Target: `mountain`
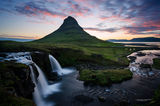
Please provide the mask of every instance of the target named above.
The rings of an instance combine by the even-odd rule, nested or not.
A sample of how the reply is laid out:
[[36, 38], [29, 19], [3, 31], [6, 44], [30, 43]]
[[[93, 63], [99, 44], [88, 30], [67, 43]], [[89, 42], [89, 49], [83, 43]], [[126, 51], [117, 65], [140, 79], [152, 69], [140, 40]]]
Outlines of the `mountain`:
[[56, 43], [71, 44], [69, 43], [74, 44], [93, 44], [102, 43], [106, 43], [106, 42], [96, 38], [97, 37], [92, 36], [83, 30], [83, 29], [73, 17], [69, 16], [64, 20], [64, 21], [62, 25], [55, 31], [48, 35], [40, 39], [35, 41], [36, 42], [47, 43], [45, 42], [50, 43], [54, 43], [58, 44]]
[[130, 40], [120, 39], [118, 39], [120, 40], [112, 39], [106, 41], [115, 42], [160, 42], [160, 38], [150, 37], [147, 37], [143, 38], [134, 38]]

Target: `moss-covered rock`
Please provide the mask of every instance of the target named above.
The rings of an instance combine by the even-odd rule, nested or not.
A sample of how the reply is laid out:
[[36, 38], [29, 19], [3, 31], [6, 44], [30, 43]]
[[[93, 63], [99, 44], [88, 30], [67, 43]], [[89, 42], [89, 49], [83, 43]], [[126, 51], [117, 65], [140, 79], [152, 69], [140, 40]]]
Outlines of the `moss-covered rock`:
[[[1, 91], [0, 96], [2, 99], [0, 99], [1, 100], [12, 101], [11, 103], [15, 104], [16, 103], [20, 103], [24, 104], [23, 103], [19, 101], [22, 100], [26, 101], [24, 102], [25, 104], [27, 101], [31, 101], [32, 100], [22, 99], [25, 98], [32, 99], [32, 93], [34, 90], [35, 85], [34, 84], [31, 79], [30, 75], [30, 71], [29, 67], [23, 64], [17, 63], [11, 61], [8, 61], [4, 62], [0, 62], [0, 87]], [[5, 98], [3, 98], [3, 94], [6, 94]], [[24, 97], [22, 98], [17, 98], [19, 97]], [[25, 106], [27, 105], [23, 105], [21, 106]], [[1, 101], [3, 102], [2, 104], [5, 102]], [[8, 101], [7, 103], [9, 103]], [[1, 106], [1, 102], [0, 104]]]
[[86, 70], [82, 70], [79, 72], [80, 76], [79, 79], [83, 81], [87, 84], [88, 84], [92, 83], [91, 84], [101, 85], [105, 86], [103, 85], [108, 85], [112, 83], [116, 83], [132, 78], [132, 72], [131, 72], [127, 69], [118, 69], [102, 70], [92, 70], [84, 69]]
[[152, 67], [158, 69], [160, 69], [160, 59], [159, 58], [155, 58], [154, 60], [153, 58], [153, 63]]
[[33, 101], [22, 97], [18, 97], [14, 95], [9, 94], [8, 91], [7, 91], [4, 89], [0, 87], [0, 106], [35, 106], [34, 102]]

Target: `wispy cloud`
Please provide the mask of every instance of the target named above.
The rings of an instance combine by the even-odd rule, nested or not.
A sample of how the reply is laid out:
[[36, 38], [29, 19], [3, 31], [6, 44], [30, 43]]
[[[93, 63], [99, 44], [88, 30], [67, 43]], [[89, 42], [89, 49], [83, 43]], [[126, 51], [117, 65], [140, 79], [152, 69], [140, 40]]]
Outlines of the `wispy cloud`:
[[17, 35], [11, 35], [3, 34], [1, 35], [0, 36], [2, 38], [15, 38], [28, 39], [37, 39], [37, 37], [33, 36], [29, 36]]
[[39, 5], [33, 2], [29, 2], [27, 3], [26, 3], [22, 6], [16, 6], [15, 8], [18, 13], [23, 14], [29, 16], [41, 16], [39, 15], [54, 17], [62, 17], [63, 18], [67, 16], [66, 14], [55, 11], [52, 11], [48, 9], [44, 6]]
[[[58, 18], [62, 19], [70, 15], [77, 17], [85, 18], [89, 18], [87, 16], [93, 17], [98, 20], [100, 20], [99, 22], [95, 23], [96, 25], [92, 27], [88, 27], [84, 29], [86, 30], [104, 32], [108, 32], [115, 33], [118, 31], [126, 31], [127, 34], [135, 35], [139, 34], [140, 35], [145, 35], [150, 34], [157, 35], [160, 33], [155, 33], [154, 31], [160, 30], [160, 0], [1, 0], [0, 13], [6, 13], [26, 16], [28, 19], [26, 22], [34, 23], [47, 24], [54, 24], [53, 20], [48, 20], [47, 18], [53, 19]], [[38, 20], [35, 20], [29, 19], [31, 17], [33, 17]], [[112, 23], [118, 23], [114, 26], [112, 26]], [[85, 21], [81, 23], [85, 24]], [[89, 26], [91, 25], [87, 25], [85, 26]]]
[[94, 28], [88, 27], [83, 29], [87, 30], [94, 31], [107, 32], [114, 33], [112, 32], [116, 32], [120, 29], [118, 28], [104, 28], [106, 29]]

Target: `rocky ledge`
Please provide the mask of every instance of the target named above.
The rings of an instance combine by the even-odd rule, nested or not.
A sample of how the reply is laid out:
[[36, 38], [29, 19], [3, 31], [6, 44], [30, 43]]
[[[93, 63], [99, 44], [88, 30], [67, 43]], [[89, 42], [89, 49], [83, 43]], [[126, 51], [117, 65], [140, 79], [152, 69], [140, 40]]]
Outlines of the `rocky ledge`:
[[[23, 64], [12, 62], [14, 61], [6, 61], [4, 62], [0, 62], [0, 68], [1, 66], [0, 75], [0, 90], [1, 94], [0, 95], [2, 101], [2, 105], [4, 100], [4, 103], [10, 103], [8, 104], [18, 105], [18, 104], [23, 102], [23, 99], [25, 104], [27, 104], [28, 103], [33, 105], [34, 104], [31, 99], [32, 99], [32, 93], [34, 90], [35, 85], [34, 84], [31, 79], [30, 75], [30, 71], [29, 67]], [[21, 99], [21, 102], [18, 102], [19, 99]], [[4, 93], [6, 97], [2, 97], [3, 96]], [[17, 104], [14, 103], [17, 101]], [[6, 102], [7, 101], [9, 102]]]

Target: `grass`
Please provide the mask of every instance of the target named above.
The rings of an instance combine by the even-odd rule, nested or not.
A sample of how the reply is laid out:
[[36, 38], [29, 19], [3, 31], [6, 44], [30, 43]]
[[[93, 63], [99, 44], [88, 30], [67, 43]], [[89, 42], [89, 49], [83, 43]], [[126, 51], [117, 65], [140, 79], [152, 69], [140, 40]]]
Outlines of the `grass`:
[[152, 66], [157, 69], [160, 69], [160, 59], [159, 58], [155, 58], [154, 60], [153, 58], [153, 65]]
[[[5, 41], [1, 41], [3, 42], [0, 42], [0, 48], [1, 52], [9, 52], [28, 51], [40, 51], [53, 54], [53, 55], [62, 65], [63, 66], [72, 66], [86, 61], [93, 62], [96, 64], [99, 63], [97, 64], [108, 66], [114, 66], [112, 65], [119, 66], [127, 66], [129, 62], [127, 58], [125, 57], [128, 55], [134, 51], [135, 51], [135, 48], [130, 48], [122, 47], [117, 46], [117, 44], [111, 43], [99, 43], [92, 45], [94, 44], [88, 44], [88, 46], [86, 46], [87, 44], [81, 45], [77, 44], [73, 44], [69, 43], [70, 44], [60, 43], [62, 44], [54, 43], [46, 43], [28, 42], [23, 43], [21, 42]], [[94, 59], [93, 56], [94, 55], [100, 55], [101, 57], [97, 60], [98, 57]], [[100, 59], [104, 60], [105, 61], [100, 61]], [[64, 51], [64, 49], [67, 49], [67, 51]], [[58, 56], [54, 54], [58, 54], [60, 56]], [[63, 51], [65, 52], [60, 52]], [[70, 58], [71, 57], [73, 58]]]
[[80, 75], [79, 79], [83, 81], [88, 84], [89, 82], [89, 84], [92, 83], [90, 84], [103, 85], [101, 86], [108, 85], [113, 83], [117, 83], [122, 81], [125, 80], [132, 78], [132, 72], [131, 72], [127, 69], [117, 69], [101, 70], [92, 70], [84, 69], [86, 70], [82, 70], [78, 73], [80, 73]]

